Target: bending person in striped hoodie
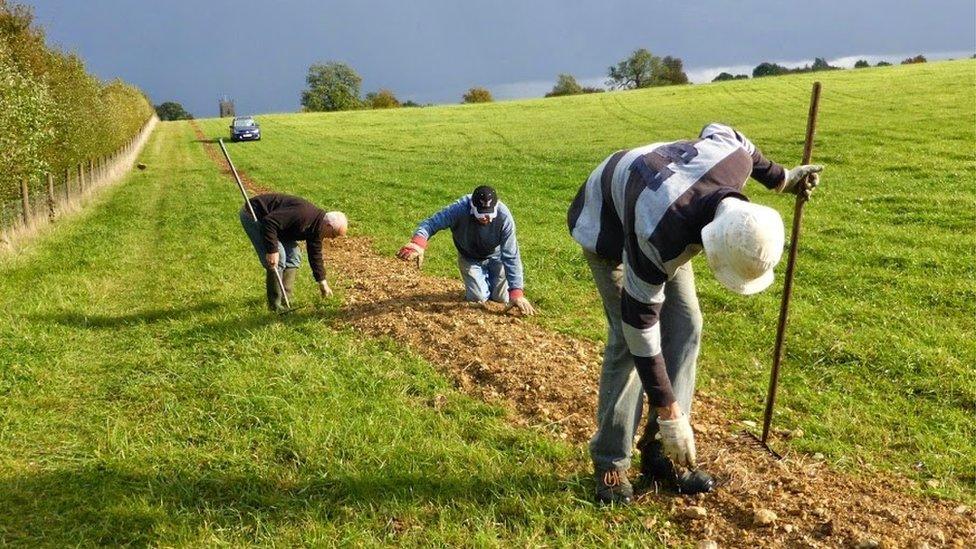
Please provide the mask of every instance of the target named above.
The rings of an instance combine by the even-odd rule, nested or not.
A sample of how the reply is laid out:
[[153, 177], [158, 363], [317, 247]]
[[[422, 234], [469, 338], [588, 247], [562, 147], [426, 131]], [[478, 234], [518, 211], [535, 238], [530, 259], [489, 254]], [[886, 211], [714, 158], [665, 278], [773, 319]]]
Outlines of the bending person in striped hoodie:
[[642, 387], [651, 405], [645, 434], [639, 443], [643, 480], [683, 494], [710, 491], [715, 485], [709, 474], [697, 468], [694, 435], [689, 422], [702, 323], [690, 258], [703, 249], [716, 279], [733, 292], [746, 295], [762, 291], [773, 282], [773, 269], [782, 255], [785, 234], [781, 217], [774, 209], [750, 203], [741, 191], [750, 176], [773, 191], [811, 195], [822, 166], [806, 165], [789, 170], [769, 160], [742, 134], [722, 124], [709, 124], [695, 140], [656, 143], [615, 153], [604, 160], [589, 176], [570, 207], [568, 221], [571, 235], [582, 247], [602, 300], [609, 327], [598, 396], [597, 430], [590, 443], [599, 502], [629, 504], [634, 494], [626, 473], [630, 466], [634, 436], [642, 415]]
[[415, 260], [421, 265], [428, 240], [443, 229], [451, 229], [454, 244], [458, 252], [458, 265], [465, 287], [465, 300], [484, 304], [488, 299], [507, 305], [506, 311], [515, 307], [524, 315], [534, 315], [534, 308], [524, 295], [523, 267], [515, 234], [515, 224], [511, 212], [504, 203], [500, 202], [494, 189], [488, 186], [478, 186], [471, 195], [466, 195], [420, 223], [410, 241], [399, 250], [397, 257], [406, 261]]

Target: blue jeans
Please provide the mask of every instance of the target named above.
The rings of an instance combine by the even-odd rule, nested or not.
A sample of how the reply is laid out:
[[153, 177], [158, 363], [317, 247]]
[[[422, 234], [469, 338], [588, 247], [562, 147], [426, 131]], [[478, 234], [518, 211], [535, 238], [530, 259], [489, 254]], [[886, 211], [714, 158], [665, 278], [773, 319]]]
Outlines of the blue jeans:
[[508, 285], [503, 264], [499, 258], [489, 258], [485, 260], [471, 260], [459, 254], [458, 259], [458, 265], [465, 287], [465, 301], [481, 302], [491, 300], [500, 303], [508, 303]]
[[[635, 368], [632, 356], [623, 336], [620, 307], [625, 265], [584, 251], [597, 288], [602, 300], [608, 325], [607, 343], [605, 348], [598, 392], [597, 430], [590, 442], [590, 452], [596, 471], [612, 469], [625, 472], [630, 466], [635, 434], [641, 420], [643, 404], [643, 388]], [[701, 340], [702, 318], [696, 292], [692, 267], [690, 261], [677, 269], [673, 278], [665, 283], [665, 298], [660, 315], [662, 348], [668, 374], [676, 399], [684, 414], [690, 415], [696, 376], [696, 364]], [[657, 409], [651, 408], [648, 415], [651, 436], [656, 432]]]
[[[266, 262], [262, 226], [260, 221], [254, 221], [246, 205], [240, 211], [240, 219], [242, 226], [250, 241], [263, 267], [267, 270], [268, 266]], [[278, 246], [279, 259], [277, 271], [282, 272], [286, 268], [298, 268], [301, 262], [301, 251], [296, 241], [279, 241]]]

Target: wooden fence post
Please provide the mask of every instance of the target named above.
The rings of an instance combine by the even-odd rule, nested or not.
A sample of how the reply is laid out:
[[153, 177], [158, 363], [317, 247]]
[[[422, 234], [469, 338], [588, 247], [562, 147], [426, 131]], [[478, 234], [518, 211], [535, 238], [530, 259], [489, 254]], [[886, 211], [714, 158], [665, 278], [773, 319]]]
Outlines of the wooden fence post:
[[54, 178], [53, 174], [49, 173], [47, 175], [47, 194], [49, 210], [49, 220], [53, 222], [55, 217], [54, 183]]
[[30, 226], [30, 215], [28, 183], [27, 179], [22, 179], [21, 182], [22, 208], [22, 217], [25, 226]]

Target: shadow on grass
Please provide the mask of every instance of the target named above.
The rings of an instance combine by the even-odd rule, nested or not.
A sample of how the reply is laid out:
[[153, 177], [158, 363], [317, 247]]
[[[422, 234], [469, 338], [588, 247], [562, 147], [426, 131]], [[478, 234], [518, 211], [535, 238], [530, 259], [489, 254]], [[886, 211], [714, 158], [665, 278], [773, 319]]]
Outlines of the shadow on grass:
[[[214, 301], [205, 301], [190, 306], [153, 309], [117, 315], [94, 315], [77, 312], [65, 312], [34, 315], [30, 317], [33, 321], [48, 322], [74, 328], [107, 329], [123, 328], [176, 320], [185, 320], [195, 315], [205, 315], [234, 308], [227, 303]], [[277, 323], [299, 324], [310, 321], [322, 319], [322, 313], [308, 303], [285, 314], [277, 314], [267, 311], [259, 300], [247, 300], [248, 310], [243, 314], [215, 321], [205, 321], [207, 317], [201, 317], [192, 329], [186, 331], [187, 334], [203, 333], [218, 333], [225, 336], [229, 333], [247, 331]]]
[[[580, 491], [579, 485], [562, 482], [556, 476], [507, 475], [503, 478], [404, 474], [382, 469], [360, 476], [332, 476], [326, 473], [292, 482], [251, 475], [213, 471], [161, 470], [154, 474], [139, 473], [98, 465], [0, 479], [0, 539], [5, 543], [53, 546], [86, 545], [149, 545], [193, 542], [202, 531], [225, 532], [231, 540], [243, 538], [249, 542], [272, 542], [259, 534], [274, 536], [275, 527], [307, 528], [307, 524], [361, 520], [358, 529], [374, 527], [376, 535], [383, 536], [383, 523], [399, 509], [435, 505], [439, 507], [472, 506], [481, 508], [509, 494], [518, 497], [523, 490], [544, 494], [563, 490]], [[496, 520], [525, 520], [502, 513]], [[184, 539], [173, 539], [174, 533], [183, 533]], [[384, 511], [387, 502], [392, 509]]]
[[242, 337], [258, 329], [277, 324], [284, 324], [294, 328], [300, 325], [315, 322], [322, 322], [324, 318], [323, 314], [311, 306], [297, 308], [291, 312], [283, 314], [273, 313], [260, 306], [244, 315], [206, 322], [202, 321], [195, 324], [190, 328], [180, 332], [181, 336], [190, 339], [222, 339]]
[[179, 320], [195, 314], [208, 313], [218, 310], [227, 304], [213, 301], [205, 301], [194, 305], [180, 308], [163, 308], [134, 312], [118, 315], [94, 315], [77, 312], [65, 312], [34, 315], [30, 318], [37, 321], [50, 322], [70, 327], [89, 328], [116, 328], [144, 324], [150, 324], [164, 321]]

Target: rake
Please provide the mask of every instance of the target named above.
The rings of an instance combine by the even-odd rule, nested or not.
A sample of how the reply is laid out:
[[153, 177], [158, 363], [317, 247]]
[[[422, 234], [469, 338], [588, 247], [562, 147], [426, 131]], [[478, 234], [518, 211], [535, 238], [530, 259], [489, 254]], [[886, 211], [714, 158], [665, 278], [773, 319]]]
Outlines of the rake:
[[[242, 194], [246, 205], [254, 221], [258, 222], [255, 211], [249, 200], [248, 194], [230, 157], [222, 139], [218, 137], [218, 143]], [[268, 269], [274, 272], [282, 297], [284, 300], [287, 312], [291, 311], [291, 306], [285, 290], [280, 272], [276, 269]]]
[[[791, 240], [774, 350], [772, 367], [763, 420], [763, 427], [761, 438], [749, 431], [745, 432], [778, 460], [783, 457], [769, 446], [768, 440], [778, 384], [779, 371], [782, 360], [795, 269], [803, 208], [807, 200], [802, 193], [798, 193], [795, 201]], [[811, 163], [821, 92], [821, 84], [818, 80], [813, 85], [807, 123], [805, 141], [801, 165]]]

